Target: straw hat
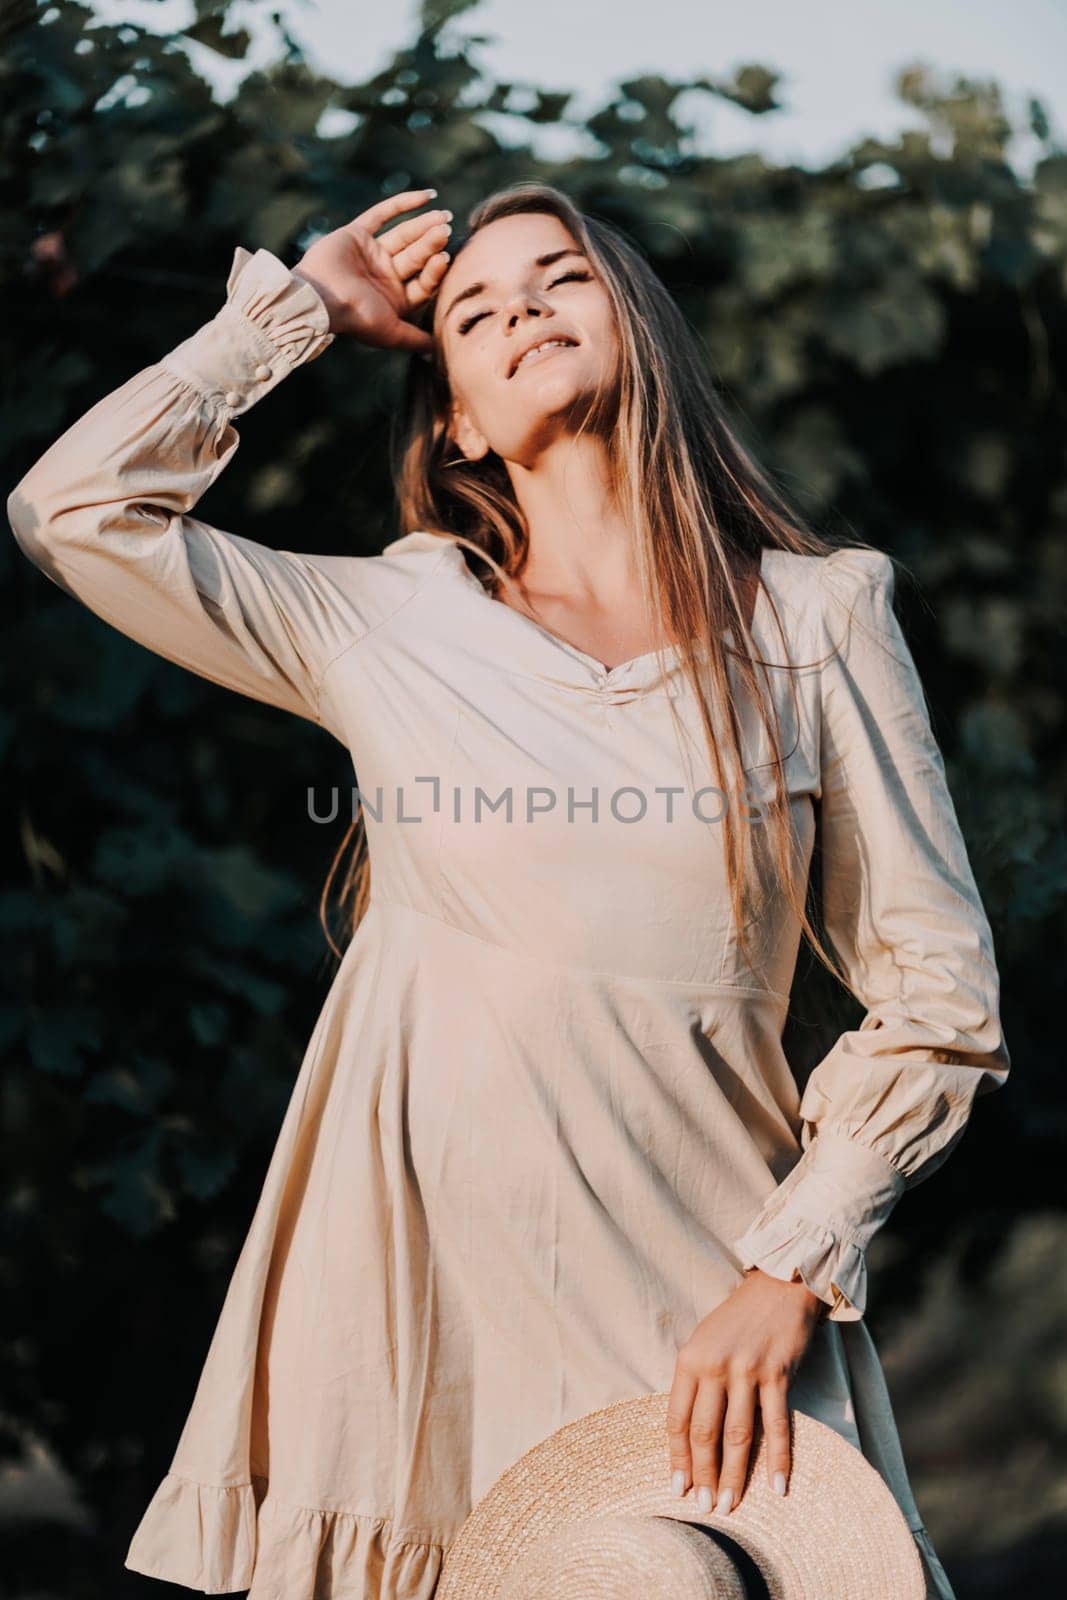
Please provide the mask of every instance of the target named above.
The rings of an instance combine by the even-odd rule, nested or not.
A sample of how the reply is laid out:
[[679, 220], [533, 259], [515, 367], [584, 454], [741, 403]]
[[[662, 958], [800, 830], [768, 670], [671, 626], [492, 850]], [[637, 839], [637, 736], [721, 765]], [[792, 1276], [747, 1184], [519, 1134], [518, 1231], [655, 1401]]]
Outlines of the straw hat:
[[691, 1489], [683, 1499], [672, 1494], [666, 1422], [667, 1392], [617, 1402], [569, 1423], [524, 1453], [479, 1500], [445, 1554], [434, 1600], [925, 1600], [926, 1582], [914, 1536], [885, 1481], [860, 1452], [832, 1429], [791, 1408], [791, 1468], [786, 1496], [775, 1496], [768, 1482], [762, 1430], [752, 1453], [743, 1498], [731, 1513], [701, 1513]]

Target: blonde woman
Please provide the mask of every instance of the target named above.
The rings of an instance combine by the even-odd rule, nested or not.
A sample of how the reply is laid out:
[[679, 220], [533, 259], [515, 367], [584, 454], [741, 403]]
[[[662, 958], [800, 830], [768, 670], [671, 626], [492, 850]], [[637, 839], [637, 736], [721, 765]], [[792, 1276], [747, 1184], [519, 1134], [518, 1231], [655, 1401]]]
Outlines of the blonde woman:
[[[210, 1593], [249, 1589], [253, 1600], [430, 1600], [445, 1552], [474, 1502], [519, 1454], [569, 1420], [626, 1396], [669, 1389], [669, 1458], [676, 1491], [725, 1512], [742, 1498], [756, 1428], [766, 1430], [772, 1486], [789, 1494], [789, 1407], [818, 1416], [864, 1452], [889, 1482], [925, 1559], [930, 1596], [952, 1596], [913, 1499], [878, 1358], [866, 1326], [866, 1246], [901, 1195], [943, 1164], [976, 1100], [1008, 1076], [992, 941], [909, 650], [894, 612], [891, 559], [861, 543], [836, 548], [801, 525], [732, 432], [689, 327], [648, 265], [624, 238], [550, 188], [522, 183], [481, 203], [459, 248], [447, 249], [450, 211], [417, 211], [435, 191], [395, 194], [313, 244], [293, 270], [268, 251], [239, 249], [216, 318], [97, 404], [42, 455], [8, 499], [21, 548], [55, 582], [131, 638], [217, 683], [320, 724], [351, 752], [363, 801], [351, 893], [353, 929], [308, 1048], [177, 1450], [130, 1543], [128, 1568]], [[372, 557], [280, 552], [210, 526], [192, 512], [239, 445], [235, 419], [340, 336], [412, 353], [393, 445], [401, 535]], [[838, 1038], [800, 1090], [780, 1043], [801, 936], [863, 1003], [863, 1022]], [[808, 877], [818, 851], [824, 943], [809, 918]]]

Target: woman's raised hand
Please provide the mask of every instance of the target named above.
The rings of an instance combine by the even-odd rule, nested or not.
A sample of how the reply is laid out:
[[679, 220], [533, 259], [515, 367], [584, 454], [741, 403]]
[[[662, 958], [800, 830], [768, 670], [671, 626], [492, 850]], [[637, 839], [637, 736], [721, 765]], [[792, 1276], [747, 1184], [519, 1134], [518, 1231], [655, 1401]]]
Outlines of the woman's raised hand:
[[450, 259], [443, 247], [450, 232], [449, 212], [434, 210], [400, 223], [378, 238], [374, 232], [391, 219], [422, 204], [434, 191], [404, 191], [374, 204], [351, 221], [316, 240], [291, 271], [317, 289], [329, 311], [331, 333], [349, 333], [367, 345], [430, 354], [434, 343], [432, 335], [406, 319], [436, 293]]

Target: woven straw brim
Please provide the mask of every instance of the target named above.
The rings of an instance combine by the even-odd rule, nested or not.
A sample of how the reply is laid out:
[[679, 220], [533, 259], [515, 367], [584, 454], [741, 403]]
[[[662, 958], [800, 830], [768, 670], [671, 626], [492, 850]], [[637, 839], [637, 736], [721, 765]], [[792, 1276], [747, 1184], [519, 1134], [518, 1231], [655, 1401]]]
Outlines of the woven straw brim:
[[619, 1600], [748, 1600], [744, 1582], [732, 1558], [700, 1529], [675, 1518], [604, 1517], [591, 1519], [549, 1532], [531, 1546], [501, 1578], [501, 1600]]
[[[700, 1512], [692, 1488], [682, 1500], [671, 1493], [666, 1417], [669, 1394], [661, 1393], [620, 1401], [567, 1424], [523, 1454], [481, 1497], [445, 1554], [434, 1600], [532, 1600], [550, 1592], [558, 1533], [562, 1553], [589, 1549], [589, 1541], [567, 1532], [588, 1519], [669, 1517], [718, 1529], [750, 1554], [774, 1600], [926, 1600], [925, 1579], [914, 1536], [883, 1478], [858, 1450], [827, 1426], [791, 1408], [791, 1466], [787, 1495], [777, 1496], [768, 1482], [764, 1436], [759, 1429], [740, 1503], [731, 1513]], [[574, 1572], [586, 1571], [582, 1588], [554, 1588], [561, 1600], [587, 1600], [602, 1593], [648, 1600], [649, 1589], [636, 1566], [629, 1587], [619, 1587], [634, 1545], [621, 1537], [615, 1545], [612, 1586], [601, 1590], [588, 1580], [588, 1561], [568, 1563]], [[675, 1600], [702, 1594], [692, 1583], [693, 1567], [686, 1547], [677, 1548], [675, 1573], [660, 1567], [664, 1593], [676, 1582]], [[656, 1535], [656, 1550], [672, 1554]], [[652, 1540], [655, 1521], [644, 1525]], [[721, 1600], [732, 1597], [724, 1582]]]

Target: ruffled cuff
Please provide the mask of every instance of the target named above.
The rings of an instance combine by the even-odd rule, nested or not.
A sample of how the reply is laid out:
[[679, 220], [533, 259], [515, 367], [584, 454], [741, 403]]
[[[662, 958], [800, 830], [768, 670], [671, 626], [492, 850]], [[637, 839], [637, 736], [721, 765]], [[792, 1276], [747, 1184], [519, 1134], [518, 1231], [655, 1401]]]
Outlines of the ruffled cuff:
[[262, 398], [299, 365], [317, 358], [336, 338], [329, 330], [329, 312], [319, 292], [269, 251], [260, 247], [254, 254], [237, 245], [227, 283], [227, 299], [214, 318], [163, 357], [161, 364], [231, 415], [241, 414]]
[[770, 1275], [791, 1282], [798, 1278], [829, 1307], [829, 1320], [858, 1320], [865, 1312], [867, 1300], [866, 1248], [905, 1190], [905, 1178], [877, 1153], [853, 1139], [823, 1128], [766, 1202], [746, 1232], [732, 1243], [744, 1270], [754, 1265]]
[[201, 1484], [169, 1472], [162, 1479], [146, 1509], [129, 1545], [124, 1565], [131, 1570], [213, 1594], [247, 1590], [252, 1580], [257, 1548], [257, 1497], [251, 1482], [225, 1486]]

